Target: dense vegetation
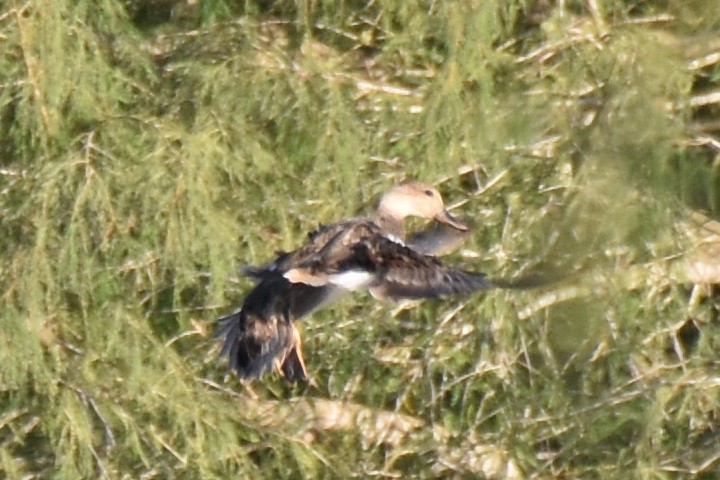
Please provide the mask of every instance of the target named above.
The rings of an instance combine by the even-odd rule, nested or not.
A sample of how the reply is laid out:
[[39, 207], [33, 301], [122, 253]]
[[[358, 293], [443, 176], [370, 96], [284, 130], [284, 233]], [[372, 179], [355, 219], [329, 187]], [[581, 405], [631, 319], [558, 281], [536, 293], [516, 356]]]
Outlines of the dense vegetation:
[[[515, 0], [407, 1], [11, 0], [0, 6], [0, 294], [0, 474], [7, 478], [438, 478], [716, 478], [720, 473], [720, 359], [720, 225], [716, 222], [720, 209], [720, 11], [715, 0]], [[532, 292], [497, 291], [451, 301], [401, 305], [379, 304], [359, 294], [303, 321], [306, 358], [315, 385], [290, 386], [274, 375], [246, 384], [226, 374], [212, 336], [215, 318], [236, 308], [252, 284], [237, 273], [242, 264], [263, 262], [277, 250], [294, 248], [317, 224], [371, 211], [380, 192], [403, 177], [435, 183], [458, 213], [476, 227], [466, 246], [447, 261], [507, 278], [543, 274], [561, 281]]]

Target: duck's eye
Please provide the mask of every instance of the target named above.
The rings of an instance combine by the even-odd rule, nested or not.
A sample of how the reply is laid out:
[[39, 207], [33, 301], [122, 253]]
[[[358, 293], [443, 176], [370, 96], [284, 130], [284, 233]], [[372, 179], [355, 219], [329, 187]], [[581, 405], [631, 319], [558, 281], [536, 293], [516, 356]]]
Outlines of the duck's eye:
[[434, 196], [434, 192], [431, 190], [426, 190], [424, 191], [425, 195], [426, 195], [430, 197]]

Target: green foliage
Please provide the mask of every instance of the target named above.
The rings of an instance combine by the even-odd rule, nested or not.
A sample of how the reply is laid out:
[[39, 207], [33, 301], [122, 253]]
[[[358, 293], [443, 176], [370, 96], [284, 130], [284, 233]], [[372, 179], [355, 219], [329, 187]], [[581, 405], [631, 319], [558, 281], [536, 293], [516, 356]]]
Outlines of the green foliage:
[[[717, 440], [720, 388], [717, 380], [718, 322], [717, 289], [703, 289], [687, 270], [717, 271], [716, 238], [709, 234], [720, 207], [718, 164], [719, 14], [710, 1], [639, 1], [247, 2], [171, 0], [85, 1], [7, 1], [0, 13], [0, 248], [0, 472], [6, 478], [336, 478], [383, 476], [430, 478], [714, 478], [720, 471]], [[272, 375], [247, 385], [224, 373], [212, 337], [215, 318], [236, 306], [250, 287], [236, 269], [294, 247], [318, 224], [370, 211], [383, 189], [408, 176], [439, 184], [446, 199], [477, 225], [463, 252], [448, 260], [501, 277], [546, 276], [560, 281], [537, 291], [495, 291], [482, 296], [394, 307], [354, 296], [302, 322], [306, 359], [316, 385], [290, 386]]]

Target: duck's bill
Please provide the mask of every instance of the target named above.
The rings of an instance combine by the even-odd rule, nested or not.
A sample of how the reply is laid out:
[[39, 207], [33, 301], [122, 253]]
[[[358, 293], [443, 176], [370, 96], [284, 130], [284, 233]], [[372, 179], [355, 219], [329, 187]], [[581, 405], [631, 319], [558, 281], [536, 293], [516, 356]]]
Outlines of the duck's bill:
[[454, 217], [446, 210], [436, 216], [435, 219], [440, 222], [451, 226], [459, 230], [464, 231], [468, 231], [468, 226], [458, 220]]

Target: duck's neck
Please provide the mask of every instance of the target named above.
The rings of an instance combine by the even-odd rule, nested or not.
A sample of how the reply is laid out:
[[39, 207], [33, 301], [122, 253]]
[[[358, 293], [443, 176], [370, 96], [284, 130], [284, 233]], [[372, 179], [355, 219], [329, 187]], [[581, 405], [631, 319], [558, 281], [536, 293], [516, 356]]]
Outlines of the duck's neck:
[[384, 231], [402, 241], [405, 241], [405, 232], [404, 221], [403, 219], [391, 214], [381, 207], [374, 218], [376, 224]]

